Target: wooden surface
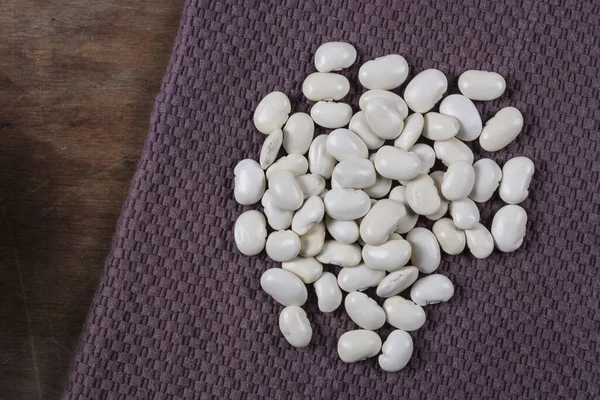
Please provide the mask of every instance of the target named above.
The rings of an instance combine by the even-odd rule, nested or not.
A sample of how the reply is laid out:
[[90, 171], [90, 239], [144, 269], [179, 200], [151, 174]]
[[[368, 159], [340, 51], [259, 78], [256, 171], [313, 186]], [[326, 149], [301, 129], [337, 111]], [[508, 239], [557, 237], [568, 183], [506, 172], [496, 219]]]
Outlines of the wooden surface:
[[183, 6], [183, 0], [1, 0], [0, 5], [0, 399], [57, 399], [61, 395], [83, 324], [103, 267], [117, 220], [146, 137], [151, 110], [169, 59]]

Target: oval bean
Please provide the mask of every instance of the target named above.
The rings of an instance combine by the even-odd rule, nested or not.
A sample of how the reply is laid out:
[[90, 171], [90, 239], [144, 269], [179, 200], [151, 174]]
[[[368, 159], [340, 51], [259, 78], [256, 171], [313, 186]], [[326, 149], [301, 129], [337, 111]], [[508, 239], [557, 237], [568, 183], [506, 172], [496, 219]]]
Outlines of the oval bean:
[[499, 73], [479, 70], [468, 70], [461, 74], [458, 81], [458, 87], [462, 94], [471, 99], [475, 100], [486, 101], [493, 100], [499, 97], [504, 93], [506, 86], [505, 80]]
[[467, 246], [473, 256], [479, 259], [487, 258], [493, 252], [494, 244], [494, 240], [492, 235], [484, 225], [477, 223], [475, 227], [465, 231]]
[[236, 220], [234, 230], [234, 237], [236, 245], [240, 252], [245, 255], [250, 256], [258, 254], [264, 249], [267, 235], [266, 224], [265, 218], [263, 214], [254, 210], [243, 212]]
[[468, 198], [450, 202], [449, 210], [454, 224], [458, 229], [466, 230], [474, 228], [477, 224], [479, 222], [480, 216], [479, 210], [476, 204]]
[[316, 69], [320, 72], [338, 71], [351, 66], [355, 61], [357, 56], [356, 49], [351, 44], [343, 42], [327, 42], [318, 47], [315, 53], [314, 60]]
[[382, 97], [371, 99], [368, 103], [367, 102], [364, 112], [368, 123], [372, 130], [380, 137], [387, 140], [397, 138], [403, 130], [404, 119], [394, 104], [390, 101]]
[[336, 277], [331, 272], [323, 272], [320, 278], [315, 281], [313, 285], [318, 301], [318, 307], [321, 312], [328, 313], [335, 311], [341, 304], [342, 300], [342, 293], [337, 283]]
[[273, 260], [278, 262], [291, 260], [298, 256], [301, 246], [300, 240], [297, 234], [289, 230], [284, 231], [277, 231], [273, 232], [267, 237], [266, 248], [267, 255]]
[[251, 159], [246, 159], [239, 162], [234, 169], [234, 196], [236, 201], [242, 205], [249, 205], [258, 202], [264, 194], [266, 184], [264, 172], [258, 163]]
[[294, 211], [301, 207], [303, 203], [303, 194], [292, 172], [288, 170], [282, 170], [280, 171], [276, 171], [269, 180], [269, 187], [275, 202], [281, 209], [289, 211]]
[[491, 233], [497, 248], [503, 252], [511, 252], [516, 250], [522, 245], [526, 230], [527, 214], [523, 208], [517, 205], [506, 205], [496, 212], [493, 219]]
[[304, 235], [309, 231], [317, 224], [323, 220], [324, 214], [324, 207], [322, 199], [318, 196], [312, 196], [304, 202], [303, 206], [296, 212], [292, 220], [292, 230], [299, 235]]
[[341, 289], [347, 292], [360, 291], [365, 290], [371, 287], [375, 287], [385, 278], [386, 274], [384, 270], [375, 270], [370, 268], [363, 263], [353, 268], [342, 268], [338, 274], [338, 284]]
[[382, 199], [376, 203], [364, 217], [360, 224], [360, 236], [365, 243], [372, 245], [379, 245], [384, 243], [390, 235], [397, 227], [400, 220], [406, 212], [403, 205], [392, 200], [386, 199]]
[[287, 121], [283, 128], [283, 147], [288, 154], [298, 154], [303, 155], [308, 151], [314, 136], [314, 123], [311, 117], [305, 113], [299, 112], [291, 115]]
[[377, 303], [377, 302], [362, 292], [355, 291], [348, 294], [345, 299], [345, 309], [349, 317], [361, 328], [369, 330], [376, 330], [380, 328], [385, 324], [386, 316], [384, 311]]
[[339, 338], [337, 348], [338, 354], [341, 360], [346, 363], [351, 363], [364, 360], [377, 355], [381, 349], [382, 344], [381, 339], [378, 334], [372, 331], [359, 329], [351, 331], [345, 333]]
[[316, 72], [307, 76], [304, 81], [302, 87], [302, 92], [307, 99], [312, 101], [333, 100], [339, 100], [346, 96], [350, 89], [350, 84], [347, 78], [341, 74]]
[[380, 245], [376, 246], [366, 244], [362, 249], [362, 257], [366, 265], [373, 269], [379, 270], [383, 270], [392, 272], [400, 269], [405, 266], [410, 259], [412, 251], [410, 243], [403, 239], [391, 239]]
[[288, 306], [283, 309], [279, 317], [279, 326], [280, 330], [287, 342], [291, 344], [294, 347], [300, 348], [305, 347], [309, 344], [312, 337], [312, 329], [311, 327], [305, 311], [301, 308], [297, 306]]
[[331, 189], [325, 196], [324, 200], [325, 210], [328, 215], [335, 219], [345, 221], [358, 219], [366, 215], [371, 207], [371, 202], [367, 194], [363, 190], [347, 189]]
[[358, 224], [353, 220], [343, 221], [337, 220], [327, 216], [326, 219], [326, 224], [327, 230], [333, 238], [335, 240], [341, 243], [347, 244], [351, 244], [356, 242], [360, 236]]
[[408, 331], [414, 331], [420, 329], [424, 324], [426, 320], [426, 315], [422, 307], [409, 300], [407, 300], [400, 296], [392, 296], [383, 302], [383, 308], [385, 312], [387, 323], [396, 328]]
[[418, 156], [409, 152], [392, 146], [387, 145], [382, 147], [377, 151], [374, 164], [377, 172], [388, 179], [401, 180], [410, 180], [417, 176], [421, 168], [420, 161]]
[[433, 274], [417, 280], [411, 289], [410, 295], [413, 302], [418, 305], [425, 306], [447, 301], [454, 295], [454, 287], [451, 281], [445, 276], [438, 274]]
[[310, 231], [300, 237], [301, 247], [299, 255], [305, 257], [312, 257], [317, 255], [321, 251], [325, 241], [325, 224], [322, 222], [313, 227]]
[[272, 268], [265, 271], [262, 275], [260, 281], [261, 288], [277, 302], [285, 306], [301, 306], [307, 301], [307, 290], [305, 285], [297, 276], [290, 272], [279, 268]]
[[409, 70], [408, 64], [404, 57], [396, 54], [391, 54], [365, 62], [359, 70], [359, 81], [366, 89], [379, 89], [388, 90], [396, 88], [402, 84], [407, 78]]
[[411, 258], [412, 264], [417, 267], [420, 272], [425, 274], [429, 274], [433, 272], [438, 268], [441, 261], [441, 254], [438, 242], [435, 236], [432, 232], [425, 228], [418, 227], [413, 229], [407, 234], [406, 239], [410, 244], [412, 249]]
[[485, 126], [482, 131], [480, 138], [479, 136], [480, 145], [483, 149], [489, 152], [497, 151], [505, 147], [515, 139], [521, 131], [523, 127], [523, 117], [520, 111], [513, 107], [505, 107], [497, 112], [494, 117], [487, 121]]
[[328, 153], [326, 146], [328, 135], [320, 135], [315, 137], [310, 146], [308, 157], [310, 172], [321, 176], [325, 179], [330, 179], [332, 175], [336, 162], [335, 158]]
[[500, 185], [499, 194], [502, 200], [509, 204], [518, 204], [525, 200], [529, 194], [529, 188], [535, 168], [533, 163], [529, 158], [520, 156], [513, 158], [507, 161], [503, 167], [502, 172], [502, 179]]
[[273, 130], [281, 128], [288, 118], [289, 114], [291, 111], [291, 105], [289, 99], [284, 93], [277, 91], [268, 94], [261, 100], [255, 110], [253, 121], [256, 128], [263, 134], [270, 134]]
[[352, 116], [352, 109], [347, 103], [318, 101], [320, 102], [315, 103], [310, 110], [310, 116], [316, 124], [328, 129], [340, 128], [348, 124]]
[[471, 193], [474, 185], [474, 171], [472, 165], [465, 161], [456, 161], [448, 166], [447, 171], [443, 174], [442, 193], [446, 199], [451, 201], [463, 199]]
[[379, 297], [390, 297], [403, 291], [409, 287], [417, 280], [418, 274], [418, 269], [413, 266], [406, 266], [399, 270], [389, 273], [380, 283], [377, 287], [376, 292]]
[[341, 161], [352, 158], [368, 158], [368, 150], [364, 142], [353, 132], [347, 129], [342, 128], [332, 131], [327, 138], [326, 147], [329, 154], [339, 161]]
[[457, 135], [460, 126], [458, 121], [455, 117], [434, 112], [429, 112], [424, 115], [424, 125], [422, 135], [424, 137], [431, 140], [447, 140]]
[[370, 187], [374, 185], [376, 181], [376, 172], [372, 162], [365, 158], [354, 158], [350, 159], [346, 159], [337, 164], [332, 175], [334, 180], [343, 188], [356, 189], [361, 189]]
[[448, 84], [446, 76], [440, 71], [436, 69], [427, 69], [416, 75], [408, 84], [404, 93], [404, 99], [411, 110], [418, 113], [425, 113], [432, 109], [441, 98], [446, 91]]
[[434, 223], [432, 230], [443, 251], [451, 255], [456, 255], [461, 253], [464, 249], [466, 245], [466, 240], [464, 231], [456, 227], [451, 219], [447, 218], [442, 218]]
[[390, 372], [394, 372], [402, 370], [409, 362], [413, 352], [413, 342], [411, 336], [406, 332], [402, 330], [393, 330], [388, 336], [382, 347], [382, 354], [379, 356], [378, 361], [381, 368], [385, 371]]

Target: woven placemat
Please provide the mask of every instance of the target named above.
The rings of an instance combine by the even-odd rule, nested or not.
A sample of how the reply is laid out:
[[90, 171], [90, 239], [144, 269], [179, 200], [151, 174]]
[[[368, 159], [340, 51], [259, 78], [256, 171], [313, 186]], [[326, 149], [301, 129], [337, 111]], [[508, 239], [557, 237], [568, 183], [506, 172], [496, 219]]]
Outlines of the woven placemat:
[[[600, 210], [599, 58], [600, 4], [596, 1], [410, 1], [206, 1], [188, 0], [172, 59], [154, 110], [148, 140], [121, 217], [109, 258], [86, 324], [65, 395], [66, 399], [168, 398], [273, 399], [497, 398], [584, 399], [600, 397], [600, 272], [599, 268]], [[264, 136], [253, 129], [252, 112], [263, 95], [277, 89], [289, 94], [295, 111], [306, 111], [309, 105], [301, 95], [301, 82], [314, 68], [311, 57], [319, 44], [332, 40], [353, 42], [359, 53], [357, 64], [346, 72], [354, 86], [348, 101], [356, 104], [361, 90], [356, 79], [359, 64], [368, 59], [390, 53], [404, 54], [411, 67], [411, 76], [425, 68], [437, 67], [447, 74], [454, 94], [458, 75], [466, 69], [490, 69], [506, 77], [508, 89], [502, 99], [477, 105], [485, 121], [504, 105], [519, 107], [525, 117], [525, 129], [513, 144], [491, 156], [500, 163], [518, 154], [530, 157], [537, 167], [529, 197], [522, 205], [529, 212], [528, 235], [522, 248], [511, 254], [496, 253], [480, 262], [468, 254], [444, 258], [439, 270], [456, 284], [456, 294], [449, 303], [428, 307], [425, 327], [413, 333], [415, 352], [407, 368], [399, 373], [384, 373], [375, 359], [349, 365], [340, 361], [336, 352], [337, 337], [354, 326], [342, 309], [328, 315], [319, 313], [312, 292], [306, 308], [314, 329], [312, 344], [303, 350], [290, 347], [279, 333], [277, 322], [280, 308], [259, 289], [261, 272], [276, 265], [263, 255], [251, 258], [239, 255], [233, 241], [233, 223], [244, 209], [233, 201], [233, 166], [244, 157], [257, 158]], [[502, 202], [496, 199], [483, 206], [482, 218], [487, 227]], [[475, 143], [477, 157], [486, 156]]]

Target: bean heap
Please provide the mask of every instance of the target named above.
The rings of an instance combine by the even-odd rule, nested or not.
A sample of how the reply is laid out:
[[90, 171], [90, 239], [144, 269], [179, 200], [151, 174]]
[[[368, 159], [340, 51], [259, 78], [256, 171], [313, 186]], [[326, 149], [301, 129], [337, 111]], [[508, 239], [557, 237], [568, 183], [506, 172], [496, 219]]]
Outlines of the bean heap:
[[[240, 253], [257, 256], [264, 248], [271, 259], [282, 264], [282, 268], [271, 268], [263, 273], [260, 282], [262, 289], [284, 307], [279, 317], [279, 327], [286, 340], [294, 347], [308, 346], [313, 331], [303, 307], [307, 299], [307, 285], [313, 284], [320, 312], [331, 313], [341, 305], [345, 291], [344, 307], [352, 321], [361, 328], [344, 333], [338, 340], [338, 355], [344, 362], [351, 363], [381, 354], [377, 360], [384, 371], [398, 371], [406, 366], [412, 356], [413, 342], [408, 332], [421, 328], [427, 319], [423, 307], [450, 300], [454, 293], [454, 286], [448, 278], [435, 272], [441, 262], [441, 251], [451, 255], [459, 254], [467, 247], [475, 258], [487, 258], [495, 247], [502, 252], [513, 252], [522, 245], [528, 215], [518, 204], [525, 200], [534, 169], [532, 161], [525, 157], [516, 157], [505, 163], [502, 170], [493, 159], [483, 158], [474, 163], [474, 154], [464, 142], [479, 140], [480, 147], [489, 152], [499, 151], [513, 141], [522, 130], [522, 114], [514, 107], [501, 108], [484, 126], [473, 101], [495, 100], [504, 93], [506, 84], [503, 77], [493, 72], [470, 70], [459, 76], [458, 87], [461, 93], [442, 98], [448, 88], [447, 77], [438, 69], [427, 69], [417, 74], [406, 86], [403, 98], [391, 91], [404, 83], [409, 73], [408, 63], [401, 55], [393, 54], [368, 61], [360, 67], [358, 79], [367, 91], [359, 98], [360, 111], [353, 115], [351, 106], [339, 101], [350, 92], [350, 83], [346, 77], [332, 72], [350, 67], [356, 61], [356, 49], [348, 43], [328, 42], [319, 47], [315, 55], [316, 72], [308, 75], [301, 88], [306, 99], [315, 102], [308, 114], [299, 112], [291, 115], [291, 104], [285, 93], [273, 92], [264, 97], [255, 110], [254, 125], [266, 136], [258, 162], [246, 158], [235, 166], [235, 200], [244, 206], [261, 202], [265, 214], [255, 210], [242, 213], [235, 223], [235, 241]], [[477, 204], [488, 201], [499, 186], [499, 197], [508, 204], [495, 213], [490, 232], [481, 222]], [[395, 328], [383, 343], [377, 332], [386, 322]], [[362, 291], [372, 287], [385, 300], [382, 306]], [[416, 226], [419, 215], [435, 222], [431, 230]], [[314, 123], [332, 131], [314, 138]], [[341, 267], [337, 276], [322, 269], [327, 264]], [[431, 172], [437, 158], [447, 169]], [[399, 295], [410, 287], [410, 300]], [[287, 155], [277, 160], [282, 146]]]

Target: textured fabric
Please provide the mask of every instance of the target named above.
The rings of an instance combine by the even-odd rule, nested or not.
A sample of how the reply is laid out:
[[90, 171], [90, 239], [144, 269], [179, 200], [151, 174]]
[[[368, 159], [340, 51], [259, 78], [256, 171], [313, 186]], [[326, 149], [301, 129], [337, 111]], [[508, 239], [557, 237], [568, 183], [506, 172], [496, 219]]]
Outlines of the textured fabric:
[[[503, 398], [577, 399], [600, 398], [600, 311], [599, 244], [600, 232], [599, 95], [598, 86], [600, 10], [599, 2], [473, 1], [293, 1], [188, 1], [174, 52], [157, 101], [146, 146], [114, 239], [114, 243], [75, 358], [65, 399], [165, 398], [272, 399], [347, 398]], [[358, 63], [346, 72], [354, 86], [348, 100], [356, 106], [360, 91], [356, 76], [360, 63], [393, 52], [406, 56], [412, 73], [435, 66], [447, 74], [454, 94], [458, 75], [466, 69], [490, 69], [505, 75], [508, 89], [500, 100], [477, 104], [485, 122], [502, 106], [512, 105], [522, 110], [526, 124], [520, 137], [504, 150], [490, 155], [500, 163], [516, 155], [530, 156], [536, 167], [529, 198], [522, 204], [529, 214], [528, 233], [522, 249], [510, 254], [497, 253], [479, 262], [467, 253], [444, 257], [439, 270], [456, 284], [456, 293], [449, 303], [427, 307], [427, 323], [413, 334], [415, 350], [408, 367], [399, 373], [382, 373], [375, 358], [347, 366], [336, 355], [337, 340], [342, 333], [355, 327], [342, 309], [327, 315], [319, 313], [311, 290], [306, 310], [313, 325], [313, 342], [305, 349], [292, 349], [280, 335], [277, 324], [280, 308], [259, 289], [261, 272], [276, 265], [264, 256], [242, 257], [234, 246], [233, 223], [244, 209], [233, 201], [233, 166], [244, 157], [257, 158], [264, 136], [253, 129], [252, 113], [262, 96], [276, 89], [289, 94], [295, 111], [308, 109], [308, 102], [301, 97], [301, 82], [314, 68], [311, 57], [319, 44], [332, 40], [345, 40], [358, 47]], [[502, 202], [496, 198], [482, 207], [482, 218], [487, 227]], [[474, 143], [477, 157], [488, 156]]]

